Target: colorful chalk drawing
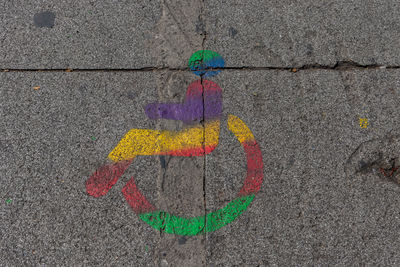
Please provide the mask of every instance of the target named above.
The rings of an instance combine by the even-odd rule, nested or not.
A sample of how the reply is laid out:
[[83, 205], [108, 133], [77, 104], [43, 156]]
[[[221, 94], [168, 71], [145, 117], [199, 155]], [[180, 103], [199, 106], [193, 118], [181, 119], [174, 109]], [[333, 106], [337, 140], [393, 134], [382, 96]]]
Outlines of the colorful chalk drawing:
[[[220, 120], [222, 112], [222, 90], [216, 83], [202, 78], [217, 75], [224, 66], [224, 59], [215, 52], [208, 50], [201, 50], [194, 53], [189, 60], [189, 68], [202, 79], [193, 82], [188, 87], [184, 103], [153, 103], [146, 106], [146, 115], [151, 119], [168, 119], [181, 121], [188, 126], [181, 131], [162, 131], [143, 129], [131, 129], [121, 140], [107, 157], [113, 162], [100, 167], [86, 182], [86, 189], [88, 194], [94, 197], [104, 196], [114, 185], [133, 161], [136, 156], [149, 155], [167, 155], [188, 157], [193, 156], [204, 156], [212, 152], [219, 144]], [[241, 144], [245, 152], [247, 161], [247, 176], [236, 198], [220, 209], [202, 216], [188, 218], [176, 216], [164, 211], [159, 210], [151, 204], [139, 190], [133, 176], [122, 189], [123, 195], [130, 206], [141, 219], [152, 227], [170, 234], [185, 235], [196, 235], [217, 230], [235, 220], [250, 204], [261, 187], [263, 179], [263, 163], [261, 151], [251, 131], [244, 122], [234, 115], [228, 115], [228, 128], [236, 137]], [[200, 124], [204, 119], [204, 125]]]

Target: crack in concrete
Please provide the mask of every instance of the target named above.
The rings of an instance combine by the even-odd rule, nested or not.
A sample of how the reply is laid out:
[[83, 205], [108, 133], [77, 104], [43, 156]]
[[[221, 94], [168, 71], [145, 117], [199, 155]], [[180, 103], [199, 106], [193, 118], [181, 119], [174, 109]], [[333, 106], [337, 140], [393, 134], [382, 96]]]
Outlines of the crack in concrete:
[[[249, 66], [227, 67], [219, 68], [208, 68], [205, 70], [217, 70], [224, 71], [235, 70], [252, 71], [273, 70], [297, 72], [304, 70], [322, 70], [345, 71], [361, 70], [384, 69], [400, 69], [400, 66], [395, 65], [361, 64], [351, 61], [339, 61], [332, 65], [309, 64], [298, 66], [279, 67], [267, 66], [263, 67]], [[25, 69], [19, 68], [1, 68], [0, 72], [146, 72], [169, 71], [177, 72], [182, 71], [192, 71], [187, 67], [145, 67], [141, 68], [78, 68], [74, 69], [66, 68], [56, 68], [52, 69], [44, 68], [29, 68]], [[203, 33], [204, 36], [202, 45], [203, 49], [207, 36], [206, 30]]]
[[163, 170], [162, 176], [161, 187], [161, 191], [163, 192], [165, 191], [164, 184], [165, 186], [165, 181], [167, 169], [170, 161], [171, 160], [171, 156], [170, 158], [169, 156], [167, 162], [165, 159], [166, 156], [162, 155], [160, 156], [159, 156], [161, 167], [162, 165], [162, 172]]
[[[206, 238], [205, 236], [204, 245], [206, 251], [207, 249], [207, 244], [206, 246], [207, 238], [207, 215], [206, 217], [207, 211], [206, 190], [206, 160], [205, 145], [206, 139], [205, 141], [206, 136], [205, 127], [205, 97], [204, 92], [205, 94], [203, 83], [203, 75], [200, 76], [202, 88], [203, 112], [202, 117], [203, 117], [202, 121], [203, 127], [203, 148], [204, 152], [203, 167], [203, 191], [204, 211], [204, 215], [205, 213], [204, 220], [205, 220], [204, 225], [204, 231]], [[204, 17], [205, 4], [205, 0], [201, 0], [201, 4], [202, 2], [199, 18], [200, 19], [203, 26], [203, 29], [202, 36], [203, 34], [202, 47], [203, 52], [205, 48], [205, 43], [207, 38], [207, 34], [205, 22]], [[207, 266], [207, 255], [205, 258], [205, 266]], [[202, 60], [203, 61], [204, 60], [204, 56], [203, 55]]]

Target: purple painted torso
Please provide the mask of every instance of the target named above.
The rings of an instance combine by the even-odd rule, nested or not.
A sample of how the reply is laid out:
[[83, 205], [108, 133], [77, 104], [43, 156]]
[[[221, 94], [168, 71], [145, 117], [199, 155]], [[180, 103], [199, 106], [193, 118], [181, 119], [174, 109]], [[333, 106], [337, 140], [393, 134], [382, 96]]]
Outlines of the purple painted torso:
[[216, 83], [206, 80], [197, 80], [189, 85], [186, 95], [185, 101], [182, 103], [153, 103], [146, 106], [145, 109], [146, 115], [151, 119], [159, 119], [161, 118], [165, 119], [180, 120], [186, 124], [194, 124], [206, 119], [218, 119], [222, 112], [222, 90]]

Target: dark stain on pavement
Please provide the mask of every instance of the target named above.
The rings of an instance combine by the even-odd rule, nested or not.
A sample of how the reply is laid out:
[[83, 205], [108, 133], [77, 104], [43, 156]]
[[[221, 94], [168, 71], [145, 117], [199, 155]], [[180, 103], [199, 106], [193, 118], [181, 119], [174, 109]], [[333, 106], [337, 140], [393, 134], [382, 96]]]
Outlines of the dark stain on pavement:
[[400, 185], [400, 158], [399, 154], [400, 148], [400, 135], [394, 136], [391, 135], [383, 138], [373, 139], [361, 143], [348, 159], [345, 164], [345, 172], [347, 177], [360, 174], [362, 175], [371, 174], [376, 175], [383, 180], [393, 182]]
[[136, 98], [137, 94], [137, 93], [131, 91], [127, 93], [127, 98], [131, 100], [134, 100]]
[[185, 244], [187, 240], [185, 236], [183, 236], [179, 238], [178, 241], [179, 245], [181, 245]]
[[43, 11], [45, 12], [36, 13], [33, 18], [35, 26], [40, 27], [44, 27], [51, 28], [54, 26], [55, 18], [56, 17], [54, 13], [49, 11]]
[[368, 172], [368, 168], [373, 165], [370, 163], [365, 162], [364, 160], [360, 160], [359, 165], [360, 166], [359, 171], [362, 172]]
[[160, 160], [160, 163], [162, 168], [165, 169], [166, 167], [166, 163], [165, 156], [161, 155], [159, 156]]
[[229, 34], [233, 39], [237, 34], [238, 32], [235, 28], [231, 27], [229, 29]]
[[288, 168], [292, 167], [294, 165], [295, 161], [295, 156], [293, 155], [291, 155], [288, 162]]
[[205, 32], [205, 25], [203, 20], [201, 16], [199, 15], [198, 19], [196, 23], [196, 32], [200, 34], [204, 34]]
[[314, 49], [312, 45], [311, 44], [307, 44], [306, 47], [306, 52], [307, 56], [311, 56], [313, 53]]

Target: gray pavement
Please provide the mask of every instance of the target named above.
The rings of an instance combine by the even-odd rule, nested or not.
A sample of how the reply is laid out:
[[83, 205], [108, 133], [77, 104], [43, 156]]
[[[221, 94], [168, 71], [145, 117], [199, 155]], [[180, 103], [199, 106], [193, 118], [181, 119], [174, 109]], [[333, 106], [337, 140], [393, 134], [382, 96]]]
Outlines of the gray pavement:
[[300, 67], [306, 65], [314, 65], [333, 66], [339, 61], [352, 61], [364, 65], [381, 65], [398, 66], [400, 61], [398, 50], [398, 45], [400, 37], [397, 33], [399, 27], [400, 3], [396, 1], [367, 1], [353, 0], [323, 1], [302, 1], [280, 0], [268, 1], [268, 5], [264, 0], [248, 1], [228, 1], [206, 0], [206, 21], [208, 37], [205, 44], [208, 49], [217, 50], [224, 54], [227, 60], [227, 66], [235, 67], [242, 66], [273, 67]]
[[[399, 3], [395, 1], [244, 1], [112, 1], [64, 1], [54, 2], [17, 0], [0, 3], [0, 118], [0, 218], [0, 266], [324, 266], [383, 265], [398, 266], [400, 262], [399, 244], [400, 180], [399, 158], [400, 134], [398, 107], [400, 103], [399, 36]], [[223, 89], [223, 112], [219, 146], [205, 157], [143, 156], [137, 158], [111, 190], [99, 199], [88, 195], [85, 184], [90, 175], [106, 162], [107, 155], [131, 128], [179, 130], [184, 127], [181, 121], [147, 119], [144, 106], [153, 102], [182, 102], [189, 84], [199, 78], [186, 69], [190, 55], [201, 48], [217, 51], [225, 60], [227, 68], [210, 79]], [[224, 207], [236, 196], [246, 175], [245, 155], [241, 146], [226, 126], [230, 113], [242, 119], [252, 131], [261, 148], [264, 166], [264, 181], [252, 204], [236, 220], [217, 231], [196, 236], [181, 236], [157, 231], [140, 219], [126, 202], [121, 190], [132, 175], [142, 193], [157, 207], [179, 216], [200, 216]], [[337, 62], [347, 62], [350, 68], [333, 68]], [[360, 124], [360, 119], [368, 119], [368, 124]]]

